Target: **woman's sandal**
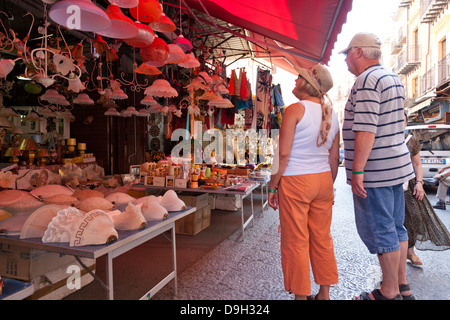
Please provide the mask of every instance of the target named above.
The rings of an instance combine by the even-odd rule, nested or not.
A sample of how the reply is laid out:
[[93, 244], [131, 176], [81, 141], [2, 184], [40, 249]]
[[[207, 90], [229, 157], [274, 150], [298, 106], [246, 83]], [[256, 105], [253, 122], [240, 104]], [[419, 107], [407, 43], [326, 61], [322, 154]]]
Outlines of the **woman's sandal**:
[[400, 285], [399, 286], [399, 290], [402, 295], [403, 300], [416, 300], [414, 295], [413, 294], [407, 295], [403, 295], [402, 292], [411, 291], [409, 284], [402, 284]]
[[407, 259], [410, 260], [411, 264], [414, 266], [419, 266], [419, 267], [423, 265], [423, 263], [420, 258], [416, 255], [409, 255], [408, 254]]
[[393, 298], [387, 298], [381, 293], [380, 289], [375, 289], [371, 292], [372, 294], [374, 299], [371, 298], [370, 293], [366, 292], [361, 293], [359, 297], [356, 297], [352, 300], [403, 300], [403, 297], [399, 294], [397, 295]]

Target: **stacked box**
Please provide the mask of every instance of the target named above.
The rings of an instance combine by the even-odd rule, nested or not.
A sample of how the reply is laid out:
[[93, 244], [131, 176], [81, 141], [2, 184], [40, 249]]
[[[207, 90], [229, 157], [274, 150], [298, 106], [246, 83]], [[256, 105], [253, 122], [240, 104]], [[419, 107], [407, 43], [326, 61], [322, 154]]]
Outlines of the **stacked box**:
[[206, 228], [210, 225], [211, 209], [208, 203], [209, 197], [207, 193], [184, 193], [177, 196], [188, 206], [191, 207], [196, 207], [196, 211], [180, 219], [175, 222], [175, 230], [177, 234], [195, 235]]

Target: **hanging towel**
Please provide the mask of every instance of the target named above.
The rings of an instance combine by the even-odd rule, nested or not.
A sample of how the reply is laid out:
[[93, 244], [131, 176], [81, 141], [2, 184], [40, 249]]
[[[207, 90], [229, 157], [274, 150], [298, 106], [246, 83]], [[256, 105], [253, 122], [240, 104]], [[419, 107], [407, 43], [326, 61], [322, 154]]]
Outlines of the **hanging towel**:
[[229, 94], [232, 95], [236, 94], [235, 93], [235, 70], [232, 70], [230, 80], [228, 84], [228, 85], [227, 89], [229, 90]]
[[240, 88], [240, 98], [245, 101], [249, 99], [250, 97], [249, 87], [249, 83], [247, 79], [245, 69], [242, 73], [241, 83]]

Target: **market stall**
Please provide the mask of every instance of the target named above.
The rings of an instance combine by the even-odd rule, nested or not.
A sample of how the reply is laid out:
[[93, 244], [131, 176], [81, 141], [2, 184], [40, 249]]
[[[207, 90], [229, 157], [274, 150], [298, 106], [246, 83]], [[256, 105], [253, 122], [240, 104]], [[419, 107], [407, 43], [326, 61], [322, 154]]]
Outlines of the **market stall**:
[[[351, 5], [351, 0], [294, 1], [138, 0], [76, 0], [26, 0], [18, 2], [5, 0], [0, 6], [0, 241], [17, 240], [16, 246], [27, 239], [43, 250], [62, 252], [59, 245], [41, 245], [47, 232], [55, 232], [72, 247], [75, 235], [68, 231], [54, 231], [50, 227], [64, 219], [78, 221], [85, 215], [95, 215], [102, 230], [110, 230], [111, 242], [121, 243], [123, 228], [141, 234], [149, 224], [167, 225], [165, 212], [176, 211], [169, 206], [183, 200], [183, 191], [196, 192], [192, 201], [199, 204], [200, 194], [234, 195], [241, 201], [250, 194], [252, 207], [251, 217], [244, 222], [244, 207], [241, 207], [242, 233], [253, 217], [253, 190], [261, 184], [262, 210], [265, 206], [264, 195], [285, 107], [280, 85], [272, 82], [273, 66], [292, 71], [293, 67], [328, 61], [335, 41]], [[211, 206], [207, 204], [178, 217], [179, 226], [190, 221], [201, 221], [201, 228], [191, 222], [188, 234], [194, 235], [208, 226]], [[164, 196], [156, 201], [147, 194], [147, 189], [172, 191], [171, 200], [164, 205]], [[111, 246], [106, 239], [93, 237], [94, 252]], [[258, 66], [251, 70], [233, 65], [241, 59], [250, 59]], [[204, 218], [186, 220], [198, 215]], [[171, 228], [178, 224], [170, 220]]]

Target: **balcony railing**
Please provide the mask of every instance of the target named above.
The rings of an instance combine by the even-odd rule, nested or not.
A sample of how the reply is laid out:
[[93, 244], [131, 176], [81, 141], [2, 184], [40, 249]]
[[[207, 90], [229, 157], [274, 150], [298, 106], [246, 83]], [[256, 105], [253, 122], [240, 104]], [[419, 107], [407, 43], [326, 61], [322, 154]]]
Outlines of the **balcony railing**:
[[446, 81], [450, 79], [450, 54], [449, 54], [439, 62], [438, 67], [438, 85], [439, 85]]
[[436, 67], [433, 67], [424, 74], [420, 79], [420, 95], [423, 95], [436, 87]]
[[423, 95], [450, 80], [450, 54], [444, 58], [436, 65], [429, 70], [422, 76], [420, 78], [420, 95]]
[[420, 66], [420, 61], [421, 47], [418, 45], [414, 46], [410, 46], [402, 51], [398, 56], [397, 59], [397, 72], [400, 74], [408, 74], [414, 70], [419, 66]]
[[421, 22], [424, 23], [433, 23], [440, 14], [449, 3], [450, 1], [448, 0], [421, 0], [420, 5], [420, 10]]

